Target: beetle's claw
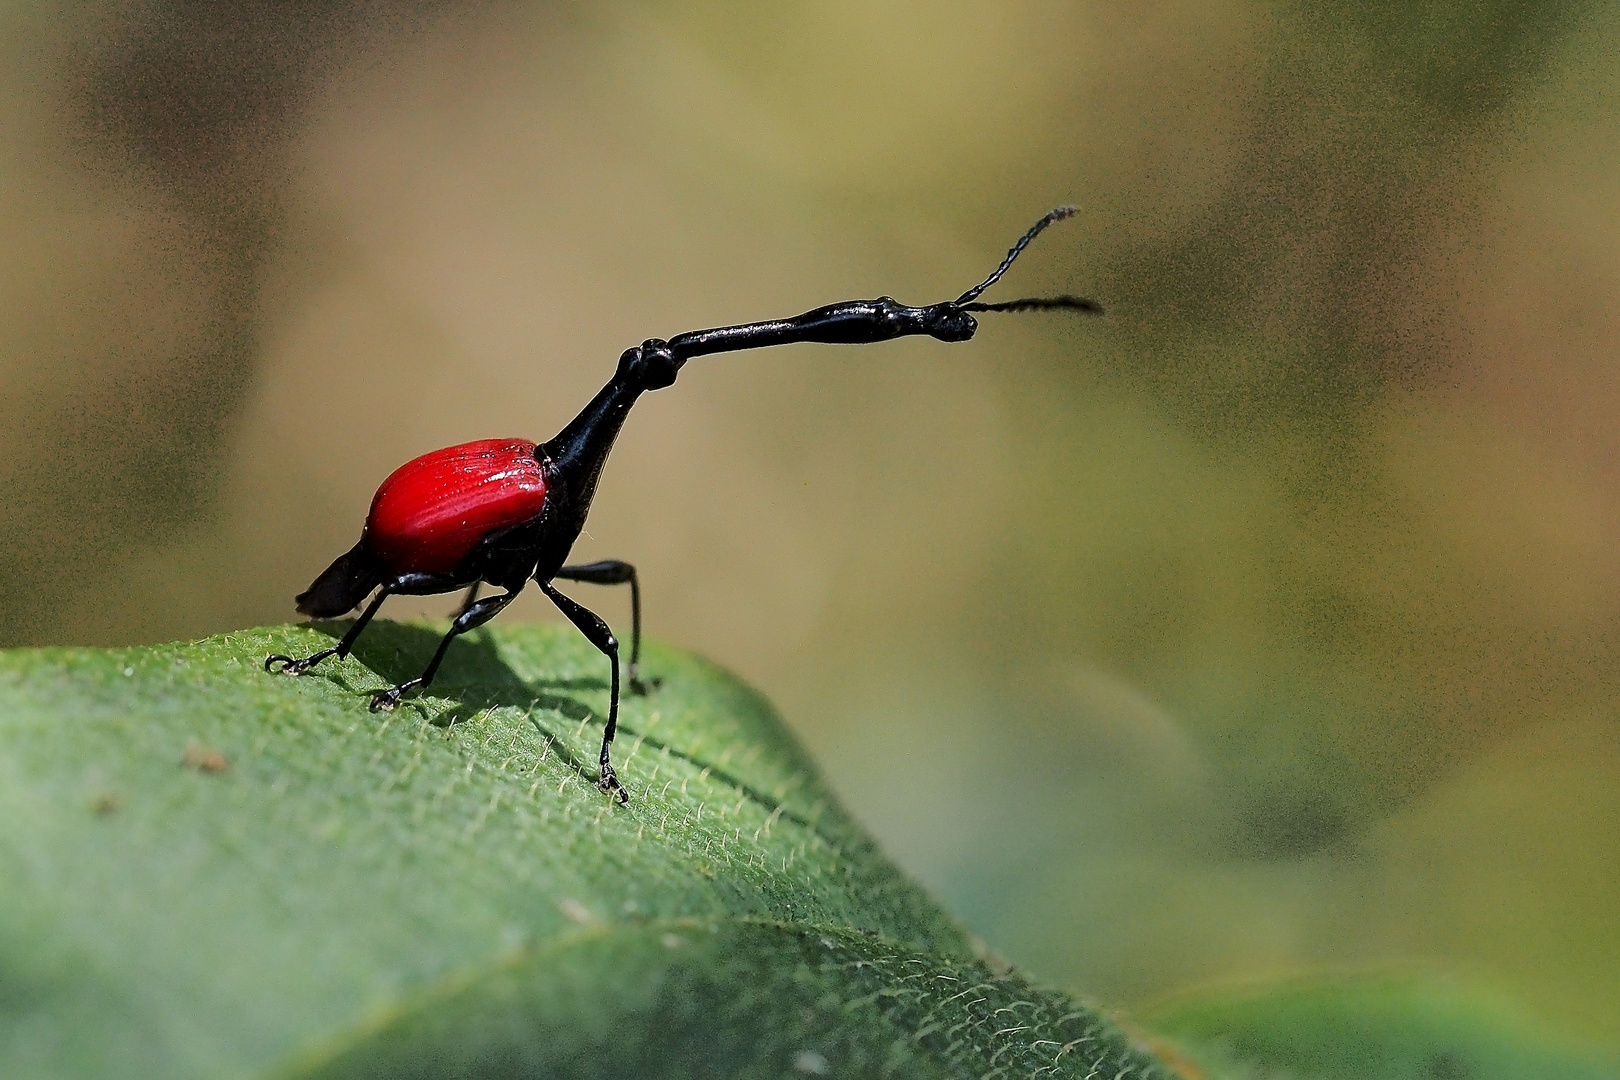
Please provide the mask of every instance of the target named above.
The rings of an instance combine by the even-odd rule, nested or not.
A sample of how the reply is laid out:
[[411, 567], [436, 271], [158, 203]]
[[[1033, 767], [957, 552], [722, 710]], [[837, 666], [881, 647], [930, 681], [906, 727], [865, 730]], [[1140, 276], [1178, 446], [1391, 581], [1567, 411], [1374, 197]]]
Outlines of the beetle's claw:
[[[272, 654], [265, 659], [264, 667], [267, 672], [277, 672], [293, 676], [300, 675], [312, 668], [323, 660], [338, 653], [339, 649], [335, 647], [320, 651], [302, 659], [297, 659], [281, 654]], [[280, 668], [275, 667], [279, 662]]]
[[633, 667], [629, 673], [628, 684], [631, 695], [646, 696], [661, 686], [662, 679], [658, 677], [652, 677], [642, 678]]
[[616, 801], [621, 805], [628, 802], [628, 792], [620, 783], [611, 765], [604, 762], [602, 766], [602, 772], [597, 784], [598, 788], [604, 793], [612, 796], [616, 795]]
[[384, 711], [392, 711], [399, 703], [404, 687], [397, 686], [373, 693], [369, 707], [371, 712]]

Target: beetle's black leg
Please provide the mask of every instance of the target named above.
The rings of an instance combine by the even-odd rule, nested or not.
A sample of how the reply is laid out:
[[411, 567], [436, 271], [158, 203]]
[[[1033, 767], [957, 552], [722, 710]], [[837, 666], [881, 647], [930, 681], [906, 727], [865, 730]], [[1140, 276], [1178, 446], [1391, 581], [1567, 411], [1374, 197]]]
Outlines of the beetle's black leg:
[[636, 568], [631, 564], [618, 560], [605, 560], [589, 564], [565, 566], [556, 572], [553, 578], [607, 585], [629, 583], [631, 588], [632, 614], [632, 648], [628, 668], [628, 689], [631, 694], [644, 695], [659, 685], [660, 680], [653, 678], [643, 681], [639, 676], [639, 650], [641, 635], [641, 600]]
[[598, 786], [603, 792], [611, 795], [617, 792], [617, 799], [621, 804], [628, 801], [628, 793], [621, 785], [610, 763], [609, 746], [615, 735], [620, 693], [620, 675], [618, 643], [605, 622], [592, 612], [558, 591], [548, 582], [539, 582], [540, 588], [593, 645], [610, 658], [612, 669], [609, 713], [600, 754], [600, 772]]
[[[267, 657], [264, 666], [266, 671], [278, 671], [290, 675], [300, 675], [328, 657], [336, 655], [340, 660], [348, 655], [357, 639], [391, 591], [391, 584], [386, 584], [381, 587], [372, 601], [336, 646], [318, 652], [299, 661], [279, 653]], [[279, 662], [281, 667], [274, 667]]]
[[464, 614], [471, 609], [478, 598], [480, 590], [480, 581], [474, 581], [469, 588], [457, 613], [457, 617]]
[[370, 706], [373, 711], [391, 709], [397, 705], [403, 693], [409, 690], [427, 686], [432, 682], [452, 640], [458, 636], [490, 620], [518, 595], [519, 590], [515, 589], [504, 594], [477, 601], [455, 619], [450, 629], [440, 643], [433, 657], [420, 676], [386, 690], [378, 691], [373, 694]]

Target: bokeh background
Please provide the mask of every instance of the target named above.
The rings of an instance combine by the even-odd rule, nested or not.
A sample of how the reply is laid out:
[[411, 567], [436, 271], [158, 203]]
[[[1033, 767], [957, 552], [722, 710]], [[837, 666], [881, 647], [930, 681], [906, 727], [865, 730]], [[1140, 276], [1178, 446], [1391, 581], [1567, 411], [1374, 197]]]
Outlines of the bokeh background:
[[[1032, 247], [996, 295], [1078, 291], [1106, 304], [1106, 319], [987, 316], [974, 343], [792, 348], [698, 361], [630, 417], [577, 556], [628, 558], [642, 569], [650, 633], [714, 656], [767, 691], [883, 845], [993, 947], [1044, 978], [1126, 1007], [1211, 980], [1412, 966], [1498, 991], [1559, 1030], [1620, 1045], [1620, 280], [1620, 7], [1597, 0], [922, 4], [903, 0], [758, 4], [143, 0], [6, 6], [0, 93], [0, 644], [121, 643], [194, 636], [292, 618], [291, 597], [354, 539], [374, 485], [411, 455], [475, 437], [553, 435], [640, 339], [885, 293], [931, 303], [975, 283], [1038, 214], [1063, 201], [1083, 210]], [[580, 586], [574, 592], [623, 627], [626, 598]], [[448, 612], [443, 599], [390, 601], [392, 616]], [[556, 618], [532, 595], [502, 618]]]

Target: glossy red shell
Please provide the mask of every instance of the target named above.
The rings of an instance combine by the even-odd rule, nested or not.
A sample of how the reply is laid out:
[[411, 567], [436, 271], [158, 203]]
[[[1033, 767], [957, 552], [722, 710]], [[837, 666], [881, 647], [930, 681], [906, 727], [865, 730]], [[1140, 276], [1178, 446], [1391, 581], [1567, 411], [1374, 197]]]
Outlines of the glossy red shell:
[[480, 540], [492, 531], [530, 521], [543, 511], [546, 487], [533, 442], [520, 439], [495, 439], [467, 443], [427, 453], [399, 467], [382, 483], [375, 496], [365, 525], [364, 541], [392, 574], [416, 573], [451, 574]]

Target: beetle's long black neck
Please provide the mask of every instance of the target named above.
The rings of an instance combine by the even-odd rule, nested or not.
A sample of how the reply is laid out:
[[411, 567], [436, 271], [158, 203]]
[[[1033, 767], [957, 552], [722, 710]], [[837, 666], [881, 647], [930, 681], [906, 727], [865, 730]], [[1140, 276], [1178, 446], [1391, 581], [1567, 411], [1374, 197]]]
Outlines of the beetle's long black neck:
[[603, 467], [631, 407], [642, 391], [614, 377], [564, 429], [540, 448], [542, 454], [567, 487], [570, 501], [582, 501], [588, 506]]
[[615, 374], [574, 419], [552, 439], [538, 447], [537, 453], [548, 473], [548, 502], [556, 516], [550, 533], [560, 547], [557, 566], [582, 528], [604, 465], [630, 409], [643, 392], [668, 386], [674, 381], [678, 366], [666, 343], [654, 338], [622, 353]]
[[1025, 247], [1048, 225], [1073, 213], [1073, 207], [1061, 207], [1046, 215], [1017, 242], [997, 269], [983, 282], [954, 300], [921, 307], [903, 305], [889, 297], [841, 302], [814, 309], [792, 318], [692, 331], [667, 340], [650, 339], [622, 354], [614, 377], [556, 437], [539, 447], [538, 453], [548, 470], [557, 499], [547, 498], [559, 516], [551, 533], [558, 540], [557, 567], [583, 525], [603, 467], [630, 408], [643, 392], [669, 386], [686, 360], [703, 355], [802, 342], [864, 344], [923, 334], [948, 343], [972, 339], [978, 326], [971, 312], [1065, 308], [1095, 313], [1101, 310], [1094, 302], [1073, 296], [1020, 300], [996, 305], [978, 302], [977, 297], [1000, 278]]

